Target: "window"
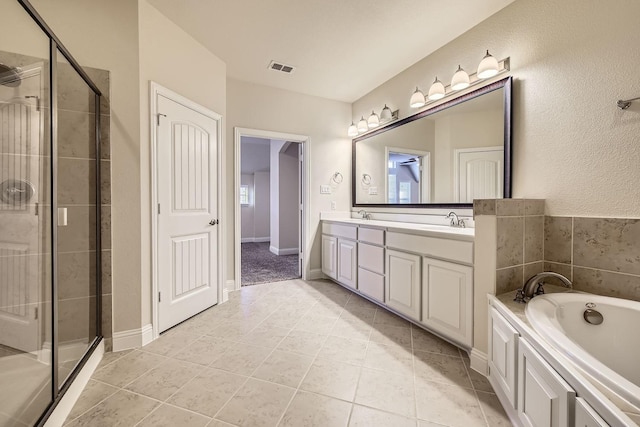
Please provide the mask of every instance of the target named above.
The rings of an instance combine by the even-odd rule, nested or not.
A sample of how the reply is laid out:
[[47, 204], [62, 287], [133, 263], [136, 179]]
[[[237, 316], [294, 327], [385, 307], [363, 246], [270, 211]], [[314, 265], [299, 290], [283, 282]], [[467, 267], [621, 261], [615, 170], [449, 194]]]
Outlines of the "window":
[[242, 206], [246, 206], [250, 204], [249, 201], [249, 186], [247, 185], [241, 185], [240, 188], [240, 202]]

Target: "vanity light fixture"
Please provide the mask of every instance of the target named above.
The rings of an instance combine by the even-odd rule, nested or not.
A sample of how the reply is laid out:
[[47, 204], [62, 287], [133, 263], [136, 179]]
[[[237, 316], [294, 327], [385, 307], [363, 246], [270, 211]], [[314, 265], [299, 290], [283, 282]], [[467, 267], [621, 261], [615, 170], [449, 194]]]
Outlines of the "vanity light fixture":
[[410, 106], [413, 108], [420, 108], [449, 96], [453, 93], [467, 88], [487, 79], [510, 70], [510, 58], [508, 57], [499, 61], [486, 50], [486, 54], [481, 61], [478, 67], [477, 72], [469, 75], [460, 65], [453, 76], [450, 85], [446, 86], [436, 77], [429, 89], [426, 99], [418, 86], [410, 99]]
[[379, 126], [380, 122], [379, 116], [373, 111], [372, 112], [367, 121], [368, 124], [368, 128], [371, 129]]
[[366, 132], [368, 129], [368, 123], [366, 119], [362, 116], [360, 120], [357, 125], [357, 129], [359, 133]]
[[470, 78], [467, 72], [462, 69], [460, 65], [453, 76], [451, 82], [451, 90], [458, 91], [467, 88], [470, 84]]
[[347, 131], [348, 136], [353, 137], [385, 124], [389, 123], [398, 119], [399, 115], [399, 110], [393, 111], [385, 104], [379, 116], [374, 110], [366, 120], [363, 115], [356, 125], [353, 120]]
[[422, 91], [421, 92], [417, 86], [416, 89], [410, 99], [410, 107], [415, 108], [419, 108], [425, 105], [425, 97]]
[[483, 79], [489, 78], [494, 76], [499, 73], [499, 65], [497, 59], [489, 53], [487, 49], [486, 54], [480, 63], [477, 70], [476, 74], [478, 78]]
[[352, 122], [348, 129], [348, 136], [357, 136], [358, 134], [358, 129], [354, 123]]
[[428, 99], [433, 101], [441, 99], [445, 96], [445, 88], [444, 84], [436, 77], [429, 90], [428, 95]]

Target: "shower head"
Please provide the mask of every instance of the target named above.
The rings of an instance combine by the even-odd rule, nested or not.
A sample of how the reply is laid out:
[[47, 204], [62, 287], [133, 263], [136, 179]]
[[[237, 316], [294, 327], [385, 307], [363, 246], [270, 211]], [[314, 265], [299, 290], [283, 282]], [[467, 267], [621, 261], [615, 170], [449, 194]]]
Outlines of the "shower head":
[[0, 85], [11, 87], [16, 87], [21, 84], [21, 80], [18, 68], [13, 67], [0, 63]]

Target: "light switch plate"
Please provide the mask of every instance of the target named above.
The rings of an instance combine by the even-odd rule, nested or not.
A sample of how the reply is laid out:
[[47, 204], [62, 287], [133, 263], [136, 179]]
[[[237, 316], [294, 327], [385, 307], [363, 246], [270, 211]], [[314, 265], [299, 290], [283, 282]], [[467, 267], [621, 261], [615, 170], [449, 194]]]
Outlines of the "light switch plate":
[[336, 201], [331, 201], [331, 210], [336, 210], [337, 206]]
[[368, 194], [371, 195], [376, 195], [378, 194], [377, 187], [370, 187], [368, 190]]
[[320, 188], [320, 194], [331, 194], [331, 186], [329, 185], [321, 185]]

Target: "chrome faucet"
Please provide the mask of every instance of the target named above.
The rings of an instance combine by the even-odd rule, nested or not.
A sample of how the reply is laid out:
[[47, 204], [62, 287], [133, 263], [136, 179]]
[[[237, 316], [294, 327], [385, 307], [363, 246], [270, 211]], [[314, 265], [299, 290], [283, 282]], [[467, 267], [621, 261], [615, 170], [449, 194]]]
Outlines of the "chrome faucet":
[[545, 278], [554, 277], [560, 280], [565, 287], [572, 288], [572, 282], [564, 276], [558, 273], [546, 271], [546, 272], [539, 273], [529, 278], [522, 288], [517, 290], [514, 301], [520, 303], [525, 303], [536, 295], [544, 294], [543, 281]]
[[455, 227], [465, 228], [466, 226], [464, 219], [460, 219], [456, 213], [452, 211], [445, 217], [449, 219], [450, 219], [450, 226]]
[[371, 219], [371, 214], [366, 212], [365, 210], [359, 210], [358, 213], [359, 214], [361, 215], [362, 219], [369, 220]]

